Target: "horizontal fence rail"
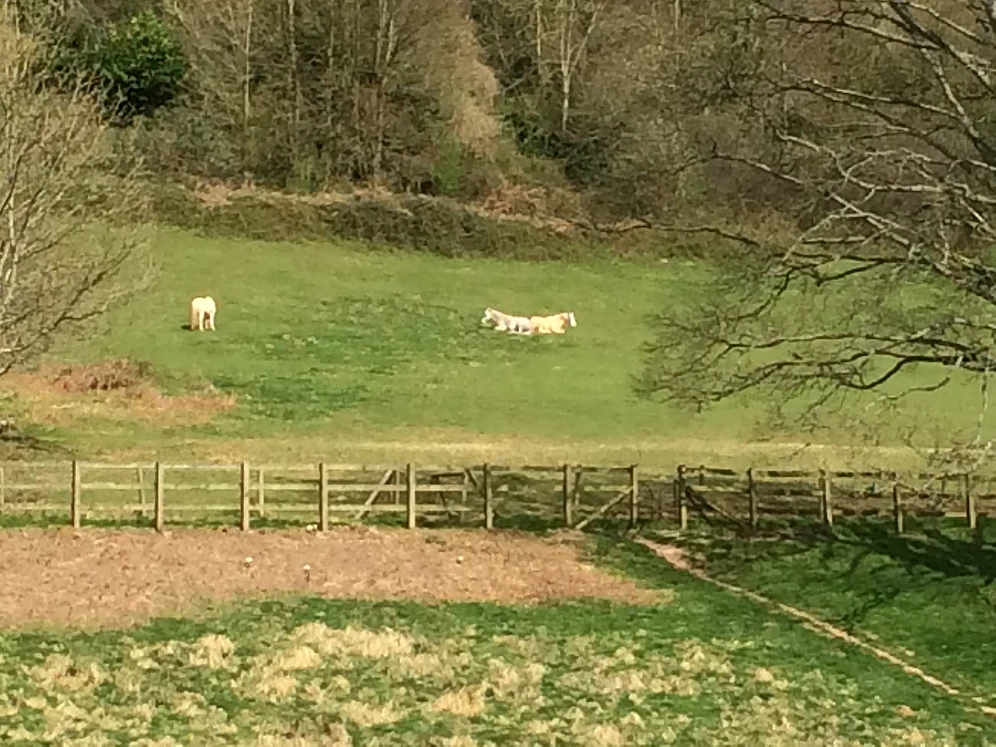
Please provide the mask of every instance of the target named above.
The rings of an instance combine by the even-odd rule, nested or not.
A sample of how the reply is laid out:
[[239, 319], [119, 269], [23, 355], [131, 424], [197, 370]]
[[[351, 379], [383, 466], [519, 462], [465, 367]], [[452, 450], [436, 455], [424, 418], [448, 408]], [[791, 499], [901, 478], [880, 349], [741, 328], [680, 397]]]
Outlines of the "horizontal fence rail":
[[196, 515], [230, 515], [243, 530], [249, 530], [254, 517], [294, 517], [314, 522], [308, 526], [325, 532], [331, 522], [358, 522], [373, 514], [402, 514], [406, 527], [416, 528], [419, 516], [444, 515], [462, 523], [469, 517], [492, 529], [496, 514], [554, 521], [579, 530], [603, 519], [624, 518], [632, 527], [642, 520], [670, 521], [687, 530], [691, 514], [707, 520], [717, 518], [757, 529], [761, 519], [808, 516], [828, 526], [839, 516], [891, 515], [897, 532], [904, 532], [907, 515], [962, 516], [970, 528], [996, 507], [996, 475], [838, 471], [753, 468], [742, 471], [722, 467], [679, 465], [675, 472], [628, 466], [482, 464], [473, 466], [396, 464], [264, 464], [111, 463], [81, 460], [69, 462], [0, 462], [0, 514], [20, 512], [67, 513], [70, 525], [79, 528], [87, 516], [147, 518], [161, 532], [169, 518]]

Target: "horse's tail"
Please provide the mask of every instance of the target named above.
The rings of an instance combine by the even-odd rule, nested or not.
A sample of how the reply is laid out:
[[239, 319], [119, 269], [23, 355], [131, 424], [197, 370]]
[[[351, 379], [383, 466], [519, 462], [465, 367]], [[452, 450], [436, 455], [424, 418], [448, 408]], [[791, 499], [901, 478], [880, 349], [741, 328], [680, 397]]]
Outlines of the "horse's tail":
[[190, 303], [190, 312], [189, 327], [192, 331], [197, 328], [198, 320], [198, 298], [193, 298]]

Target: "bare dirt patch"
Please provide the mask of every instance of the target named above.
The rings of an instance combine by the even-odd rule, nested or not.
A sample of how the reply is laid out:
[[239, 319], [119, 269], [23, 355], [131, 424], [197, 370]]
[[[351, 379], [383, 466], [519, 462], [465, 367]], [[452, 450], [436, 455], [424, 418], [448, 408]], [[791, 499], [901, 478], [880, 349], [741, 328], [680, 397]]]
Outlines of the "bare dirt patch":
[[466, 601], [532, 603], [561, 598], [603, 598], [621, 602], [651, 604], [661, 602], [661, 594], [580, 563], [577, 545], [568, 537], [541, 539], [518, 533], [486, 534], [478, 531], [341, 528], [324, 534], [295, 530], [241, 532], [237, 530], [179, 529], [160, 535], [150, 530], [29, 530], [0, 532], [0, 629], [41, 624], [79, 628], [119, 627], [217, 602], [288, 592], [312, 593], [331, 598], [380, 599], [402, 598], [427, 602]]
[[9, 373], [4, 379], [4, 388], [19, 397], [29, 408], [29, 420], [67, 427], [80, 418], [97, 416], [113, 419], [132, 419], [170, 425], [192, 425], [210, 421], [217, 413], [235, 407], [236, 399], [208, 387], [203, 392], [173, 396], [163, 394], [152, 382], [147, 367], [127, 359], [87, 364], [55, 364], [42, 367], [35, 371]]

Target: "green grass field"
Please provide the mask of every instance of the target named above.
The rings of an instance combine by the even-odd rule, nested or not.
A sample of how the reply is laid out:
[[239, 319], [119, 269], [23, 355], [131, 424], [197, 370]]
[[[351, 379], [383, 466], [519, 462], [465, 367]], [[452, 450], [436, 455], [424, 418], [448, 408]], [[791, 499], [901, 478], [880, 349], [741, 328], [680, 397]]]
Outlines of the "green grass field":
[[[848, 453], [839, 448], [861, 442], [848, 413], [838, 413], [824, 445], [798, 454], [802, 433], [765, 431], [757, 422], [767, 402], [738, 401], [701, 414], [636, 400], [628, 387], [642, 365], [641, 345], [651, 337], [646, 314], [688, 298], [705, 269], [688, 261], [641, 263], [602, 260], [585, 265], [445, 259], [432, 255], [376, 250], [349, 243], [277, 243], [206, 239], [173, 229], [155, 230], [151, 247], [163, 266], [157, 288], [112, 314], [103, 333], [55, 348], [49, 361], [102, 361], [125, 358], [147, 363], [157, 384], [174, 396], [211, 385], [238, 398], [235, 408], [197, 417], [169, 417], [169, 406], [150, 414], [130, 405], [126, 396], [45, 397], [25, 390], [11, 406], [46, 439], [80, 455], [287, 461], [409, 459], [424, 463], [525, 459], [535, 462], [640, 463], [671, 467], [679, 461], [731, 464], [894, 462], [909, 458], [902, 452]], [[963, 386], [909, 401], [900, 426], [919, 418], [927, 430], [945, 433], [970, 423], [976, 396]], [[500, 334], [479, 324], [485, 306], [525, 314], [574, 310], [580, 324], [563, 336], [528, 338]], [[194, 334], [184, 329], [190, 297], [210, 293], [219, 304], [217, 333]], [[881, 438], [896, 443], [898, 426]]]
[[135, 629], [94, 633], [30, 632], [0, 634], [0, 738], [7, 744], [53, 743], [146, 745], [450, 745], [552, 744], [593, 746], [681, 744], [686, 745], [982, 745], [993, 740], [994, 722], [965, 703], [841, 642], [825, 640], [791, 621], [673, 571], [638, 547], [603, 541], [599, 561], [640, 576], [647, 584], [672, 590], [670, 601], [651, 607], [592, 602], [562, 603], [523, 608], [489, 604], [417, 604], [344, 602], [307, 598], [244, 603], [190, 619], [163, 619]]
[[837, 524], [831, 536], [803, 533], [768, 541], [749, 541], [712, 530], [667, 539], [700, 555], [710, 575], [807, 611], [893, 653], [992, 707], [996, 707], [992, 694], [996, 685], [996, 669], [990, 641], [996, 622], [996, 547], [991, 519], [984, 518], [974, 533], [957, 520], [922, 520], [908, 524], [909, 533], [898, 537], [884, 521], [854, 519]]
[[[996, 720], [978, 710], [996, 684], [988, 649], [993, 627], [992, 540], [911, 525], [909, 537], [894, 537], [883, 524], [841, 521], [834, 538], [749, 543], [733, 538], [667, 537], [705, 554], [711, 572], [816, 613], [909, 659], [963, 690], [953, 697], [841, 641], [828, 641], [787, 618], [673, 570], [643, 547], [601, 536], [594, 562], [674, 593], [667, 603], [649, 607], [583, 602], [538, 605], [366, 603], [303, 598], [245, 602], [123, 631], [0, 632], [0, 743], [27, 744], [434, 745], [457, 747], [512, 744], [617, 745], [993, 744]], [[114, 392], [65, 393], [30, 371], [8, 379], [9, 409], [47, 446], [87, 456], [278, 462], [412, 460], [424, 463], [500, 461], [673, 464], [688, 463], [905, 466], [905, 452], [862, 450], [853, 412], [837, 413], [824, 448], [798, 449], [804, 434], [766, 430], [757, 423], [768, 402], [738, 402], [701, 415], [635, 400], [628, 379], [639, 371], [648, 312], [689, 298], [706, 269], [690, 262], [561, 264], [460, 260], [337, 244], [271, 243], [208, 239], [161, 229], [152, 241], [163, 268], [157, 288], [111, 315], [104, 333], [58, 346], [40, 368], [127, 358], [146, 365], [148, 379], [168, 398], [134, 387]], [[884, 443], [896, 443], [898, 430], [915, 422], [942, 436], [971, 423], [976, 396], [966, 386], [912, 399]], [[481, 311], [488, 305], [523, 314], [575, 310], [580, 325], [563, 337], [524, 338], [504, 335], [480, 326]], [[185, 330], [188, 299], [207, 292], [219, 302], [218, 332], [195, 334]]]

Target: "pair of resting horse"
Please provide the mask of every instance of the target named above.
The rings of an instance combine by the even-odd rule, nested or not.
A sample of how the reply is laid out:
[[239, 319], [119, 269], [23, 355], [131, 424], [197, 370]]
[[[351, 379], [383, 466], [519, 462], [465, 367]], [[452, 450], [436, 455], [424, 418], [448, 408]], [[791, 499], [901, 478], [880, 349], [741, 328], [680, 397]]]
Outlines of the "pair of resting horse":
[[577, 327], [577, 322], [573, 312], [565, 312], [548, 316], [535, 316], [529, 317], [509, 315], [492, 308], [487, 308], [481, 321], [482, 324], [495, 323], [495, 330], [518, 334], [528, 335], [537, 334], [564, 334], [568, 326]]

